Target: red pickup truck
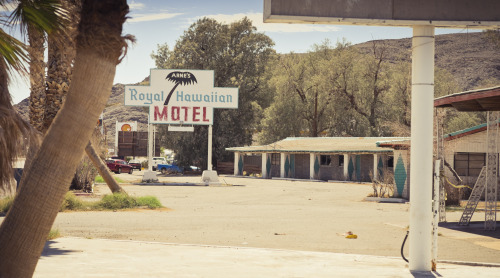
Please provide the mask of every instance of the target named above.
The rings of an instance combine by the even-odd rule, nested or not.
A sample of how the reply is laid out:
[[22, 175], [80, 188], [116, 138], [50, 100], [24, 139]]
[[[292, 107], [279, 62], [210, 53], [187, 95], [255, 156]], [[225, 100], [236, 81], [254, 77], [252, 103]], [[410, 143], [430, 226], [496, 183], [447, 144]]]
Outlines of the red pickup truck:
[[132, 174], [133, 172], [133, 167], [126, 162], [127, 161], [116, 159], [110, 159], [105, 161], [110, 171], [114, 172], [118, 174], [123, 173], [127, 173]]

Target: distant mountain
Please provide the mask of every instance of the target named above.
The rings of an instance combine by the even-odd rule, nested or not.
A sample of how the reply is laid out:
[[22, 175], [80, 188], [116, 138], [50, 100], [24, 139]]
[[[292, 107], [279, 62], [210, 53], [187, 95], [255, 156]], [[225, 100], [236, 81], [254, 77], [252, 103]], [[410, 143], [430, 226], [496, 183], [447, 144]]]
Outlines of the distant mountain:
[[[436, 36], [435, 58], [435, 66], [449, 71], [455, 78], [458, 84], [465, 90], [470, 90], [476, 88], [481, 81], [493, 78], [500, 80], [500, 49], [495, 48], [494, 44], [489, 41], [484, 33], [480, 32], [466, 33], [439, 35]], [[389, 54], [389, 60], [393, 62], [400, 60], [411, 61], [411, 38], [406, 39], [384, 40], [378, 41], [390, 49]], [[356, 45], [364, 52], [370, 52], [374, 41], [371, 41]]]
[[[495, 48], [493, 44], [488, 41], [484, 33], [478, 32], [466, 34], [467, 33], [440, 35], [436, 35], [435, 66], [448, 70], [465, 90], [476, 88], [481, 81], [493, 78], [500, 80], [500, 50]], [[116, 121], [124, 122], [127, 121], [138, 121], [138, 130], [143, 131], [147, 131], [147, 124], [148, 114], [146, 108], [124, 106], [124, 84], [114, 84], [111, 95], [104, 112], [104, 123], [106, 130], [108, 144], [111, 149], [114, 145], [115, 131]], [[411, 38], [406, 39], [386, 40], [376, 41], [383, 44], [390, 49], [389, 61], [394, 63], [400, 60], [411, 61]], [[23, 118], [28, 119], [28, 98], [14, 105]], [[359, 48], [364, 52], [369, 52], [373, 44], [372, 41], [354, 45]], [[148, 76], [145, 81], [149, 80]]]

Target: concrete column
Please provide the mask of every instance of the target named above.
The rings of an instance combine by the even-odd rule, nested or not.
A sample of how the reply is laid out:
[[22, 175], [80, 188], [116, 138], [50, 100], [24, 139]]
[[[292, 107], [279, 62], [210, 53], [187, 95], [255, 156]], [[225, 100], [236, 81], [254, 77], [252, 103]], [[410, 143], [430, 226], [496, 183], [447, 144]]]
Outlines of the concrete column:
[[211, 171], [212, 169], [212, 134], [213, 126], [211, 125], [209, 125], [208, 130], [208, 155], [207, 166], [207, 170]]
[[153, 126], [148, 120], [148, 170], [151, 171], [152, 171], [153, 164], [152, 160], [153, 154]]
[[262, 178], [270, 178], [267, 175], [267, 162], [268, 154], [266, 153], [262, 153], [261, 160], [261, 174]]
[[431, 271], [432, 227], [432, 181], [433, 137], [433, 109], [434, 87], [434, 51], [435, 45], [434, 26], [429, 25], [425, 26], [413, 26], [412, 76], [411, 119], [411, 141], [410, 172], [414, 173], [410, 177], [410, 224], [409, 247], [409, 271]]
[[344, 162], [343, 169], [344, 181], [348, 180], [348, 172], [349, 158], [349, 154], [345, 154], [343, 155], [344, 157]]
[[378, 158], [379, 158], [378, 154], [373, 154], [373, 178], [374, 180], [378, 180], [378, 174], [379, 176], [378, 169]]
[[285, 167], [286, 153], [280, 153], [280, 176], [281, 178], [285, 178]]
[[239, 175], [238, 166], [240, 153], [238, 152], [234, 152], [234, 174], [235, 176]]
[[310, 153], [310, 178], [311, 180], [316, 178], [315, 176], [314, 169], [314, 165], [316, 157], [316, 154], [314, 153]]

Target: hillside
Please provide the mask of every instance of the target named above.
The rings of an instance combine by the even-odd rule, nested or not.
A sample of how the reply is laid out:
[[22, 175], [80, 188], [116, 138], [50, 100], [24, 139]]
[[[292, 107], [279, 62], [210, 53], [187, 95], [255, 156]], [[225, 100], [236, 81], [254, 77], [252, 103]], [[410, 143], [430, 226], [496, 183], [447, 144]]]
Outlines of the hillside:
[[[493, 44], [488, 41], [484, 33], [480, 32], [465, 34], [467, 33], [440, 35], [436, 35], [435, 62], [435, 66], [449, 71], [455, 78], [458, 84], [465, 90], [469, 90], [477, 88], [481, 81], [493, 78], [500, 80], [500, 49], [496, 49]], [[390, 53], [389, 60], [393, 62], [401, 60], [411, 61], [411, 38], [405, 39], [375, 41], [388, 47]], [[365, 52], [371, 51], [373, 41], [355, 45]]]
[[[465, 34], [466, 33], [441, 35], [436, 36], [435, 65], [451, 72], [460, 86], [467, 90], [475, 88], [479, 85], [481, 81], [493, 78], [500, 80], [500, 49], [495, 49], [493, 45], [486, 39], [484, 34], [480, 32]], [[136, 107], [126, 107], [123, 105], [124, 99], [124, 84], [115, 84], [112, 89], [112, 93], [104, 112], [104, 123], [108, 140], [109, 147], [113, 149], [115, 134], [115, 125], [116, 121], [137, 121], [139, 131], [147, 131], [147, 120], [148, 114], [146, 108]], [[411, 61], [411, 38], [406, 39], [388, 40], [377, 41], [389, 49], [389, 61], [394, 63], [398, 60], [402, 60]], [[28, 119], [28, 98], [16, 105], [16, 108], [25, 119]], [[364, 52], [369, 52], [374, 42], [368, 42], [356, 45]]]

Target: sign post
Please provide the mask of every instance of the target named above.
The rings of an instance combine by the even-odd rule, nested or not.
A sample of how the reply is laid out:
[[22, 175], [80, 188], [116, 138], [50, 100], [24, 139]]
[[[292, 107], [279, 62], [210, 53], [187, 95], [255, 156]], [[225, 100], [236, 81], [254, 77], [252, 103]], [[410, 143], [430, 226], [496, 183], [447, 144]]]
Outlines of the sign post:
[[142, 85], [135, 85], [125, 86], [125, 105], [130, 106], [145, 106], [149, 107], [149, 124], [197, 125], [209, 125], [208, 152], [207, 170], [203, 172], [202, 180], [207, 183], [218, 183], [217, 172], [212, 170], [212, 140], [213, 108], [219, 108], [238, 109], [238, 88], [214, 87], [214, 70], [181, 70], [151, 69], [150, 78], [150, 85], [146, 86]]

